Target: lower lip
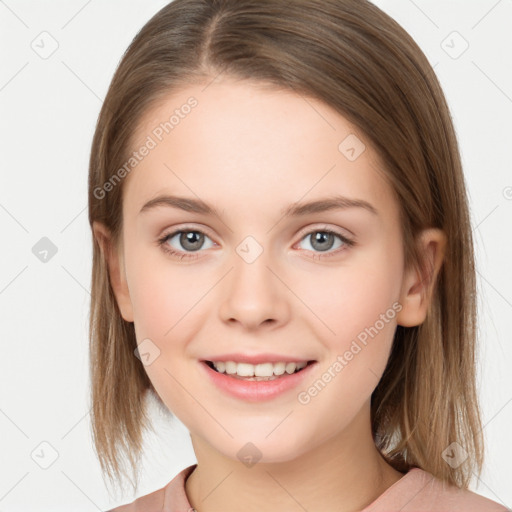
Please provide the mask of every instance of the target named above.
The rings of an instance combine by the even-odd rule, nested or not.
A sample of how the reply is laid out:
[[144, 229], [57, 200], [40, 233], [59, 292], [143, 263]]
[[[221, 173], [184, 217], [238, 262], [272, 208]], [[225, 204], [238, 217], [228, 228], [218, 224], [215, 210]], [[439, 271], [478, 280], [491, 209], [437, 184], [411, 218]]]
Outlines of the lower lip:
[[292, 374], [286, 374], [276, 379], [268, 381], [251, 381], [234, 378], [226, 374], [217, 372], [211, 368], [203, 360], [200, 363], [213, 383], [220, 389], [231, 396], [247, 401], [257, 402], [271, 399], [296, 387], [307, 377], [309, 376], [317, 361], [309, 364], [300, 371]]

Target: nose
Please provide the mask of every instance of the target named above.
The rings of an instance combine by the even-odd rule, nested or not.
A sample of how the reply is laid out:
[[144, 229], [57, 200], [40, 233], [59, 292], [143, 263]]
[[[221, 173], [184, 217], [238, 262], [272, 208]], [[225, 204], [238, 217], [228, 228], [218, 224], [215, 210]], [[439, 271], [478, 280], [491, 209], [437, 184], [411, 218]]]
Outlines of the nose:
[[249, 263], [235, 253], [232, 260], [234, 268], [226, 278], [220, 303], [219, 314], [223, 322], [239, 324], [248, 330], [256, 330], [263, 324], [276, 329], [288, 321], [290, 313], [289, 297], [290, 292], [285, 285], [282, 278], [274, 268], [272, 262], [267, 258], [265, 250], [255, 261]]

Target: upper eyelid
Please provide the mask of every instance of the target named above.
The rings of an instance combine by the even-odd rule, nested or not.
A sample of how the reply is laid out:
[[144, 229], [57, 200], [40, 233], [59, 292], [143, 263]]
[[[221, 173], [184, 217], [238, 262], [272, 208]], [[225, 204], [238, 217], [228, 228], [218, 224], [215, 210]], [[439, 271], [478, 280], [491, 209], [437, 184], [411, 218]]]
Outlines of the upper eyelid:
[[[321, 232], [323, 231], [332, 232], [337, 235], [351, 240], [354, 235], [350, 231], [345, 228], [336, 227], [331, 227], [325, 223], [321, 226], [316, 226], [304, 228], [299, 231], [299, 235], [307, 235], [313, 232]], [[343, 231], [348, 231], [351, 235], [344, 234]]]
[[164, 230], [163, 234], [159, 238], [175, 237], [178, 234], [185, 232], [199, 232], [209, 237], [213, 242], [213, 237], [209, 234], [210, 230], [206, 228], [202, 227], [196, 228], [198, 227], [187, 226], [179, 227], [174, 229], [170, 229], [169, 231]]

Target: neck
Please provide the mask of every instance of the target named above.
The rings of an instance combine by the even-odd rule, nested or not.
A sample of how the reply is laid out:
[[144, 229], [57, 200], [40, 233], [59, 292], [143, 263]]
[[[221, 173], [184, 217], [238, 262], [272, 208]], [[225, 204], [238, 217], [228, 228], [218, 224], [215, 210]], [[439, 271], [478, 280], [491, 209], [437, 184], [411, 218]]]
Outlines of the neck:
[[257, 512], [268, 512], [280, 509], [291, 509], [328, 512], [353, 512], [360, 511], [377, 499], [384, 491], [404, 475], [386, 463], [374, 444], [370, 426], [369, 403], [360, 412], [348, 428], [297, 457], [283, 462], [259, 462], [249, 467], [238, 460], [234, 460], [221, 454], [201, 438], [191, 435], [198, 465], [185, 482], [186, 493], [192, 506], [197, 512], [232, 511]]

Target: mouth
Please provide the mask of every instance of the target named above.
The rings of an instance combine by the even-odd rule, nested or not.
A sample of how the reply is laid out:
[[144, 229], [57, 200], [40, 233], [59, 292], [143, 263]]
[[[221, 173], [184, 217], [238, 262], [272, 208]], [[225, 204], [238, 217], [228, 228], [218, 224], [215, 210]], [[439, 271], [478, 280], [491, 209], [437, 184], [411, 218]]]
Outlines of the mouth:
[[[253, 403], [271, 400], [297, 389], [305, 380], [312, 377], [319, 362], [315, 360], [294, 361], [287, 357], [282, 355], [276, 358], [279, 362], [268, 361], [274, 359], [260, 354], [258, 363], [254, 365], [242, 362], [237, 363], [231, 358], [222, 357], [225, 361], [200, 360], [199, 362], [205, 373], [206, 378], [225, 395], [247, 402]], [[285, 363], [282, 359], [289, 359]], [[261, 362], [261, 361], [267, 359], [267, 362]], [[242, 354], [240, 359], [245, 358]]]
[[236, 363], [232, 361], [225, 362], [216, 362], [205, 360], [202, 362], [215, 372], [237, 380], [252, 381], [270, 381], [278, 379], [302, 372], [308, 367], [317, 362], [316, 360], [312, 360], [298, 364], [292, 363], [263, 363], [259, 365], [253, 365], [242, 363]]

